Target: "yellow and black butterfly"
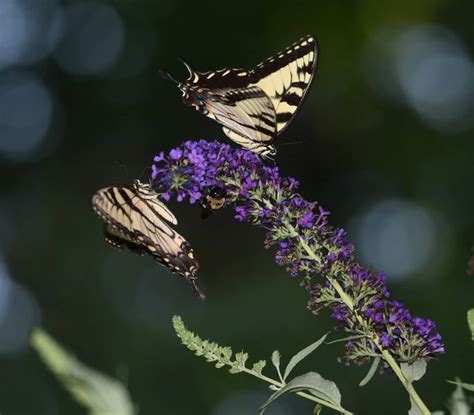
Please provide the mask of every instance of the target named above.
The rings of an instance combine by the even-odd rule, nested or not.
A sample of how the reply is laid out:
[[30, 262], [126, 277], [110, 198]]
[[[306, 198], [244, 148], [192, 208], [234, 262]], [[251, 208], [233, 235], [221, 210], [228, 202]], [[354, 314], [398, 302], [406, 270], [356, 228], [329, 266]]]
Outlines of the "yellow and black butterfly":
[[178, 82], [167, 71], [161, 70], [162, 76], [177, 83], [182, 95], [184, 103], [195, 108], [199, 112], [223, 125], [223, 131], [231, 140], [252, 151], [266, 157], [273, 156], [277, 153], [272, 143], [287, 127], [301, 106], [315, 72], [318, 54], [316, 40], [311, 36], [306, 36], [282, 51], [260, 63], [252, 70], [229, 68], [201, 73], [193, 70], [188, 64], [184, 63], [189, 72], [189, 76], [185, 82]]
[[182, 276], [191, 283], [195, 292], [201, 299], [205, 300], [205, 295], [196, 285], [196, 275], [199, 265], [195, 258], [190, 244], [179, 234], [171, 228], [169, 224], [177, 225], [177, 219], [169, 209], [158, 199], [158, 195], [149, 184], [143, 184], [137, 179], [131, 187], [113, 186], [98, 190], [92, 197], [92, 208], [104, 223], [105, 239], [113, 247], [139, 255], [150, 255], [159, 263], [165, 266], [172, 272]]

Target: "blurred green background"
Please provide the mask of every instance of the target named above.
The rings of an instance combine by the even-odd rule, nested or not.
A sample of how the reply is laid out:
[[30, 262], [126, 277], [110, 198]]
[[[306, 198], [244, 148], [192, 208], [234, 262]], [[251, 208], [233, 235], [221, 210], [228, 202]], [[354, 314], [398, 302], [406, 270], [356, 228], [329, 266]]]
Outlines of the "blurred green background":
[[[286, 357], [320, 337], [334, 324], [327, 313], [314, 318], [305, 308], [307, 297], [299, 283], [274, 264], [271, 253], [263, 249], [264, 232], [232, 220], [232, 211], [223, 211], [202, 222], [198, 206], [170, 204], [180, 219], [179, 231], [191, 242], [200, 261], [200, 285], [208, 295], [208, 302], [199, 302], [188, 285], [151, 261], [109, 249], [103, 240], [100, 221], [91, 213], [90, 195], [101, 186], [127, 183], [148, 173], [144, 170], [160, 150], [167, 150], [187, 139], [226, 139], [218, 125], [183, 105], [176, 87], [159, 77], [158, 68], [166, 67], [181, 80], [187, 73], [176, 57], [181, 56], [202, 71], [229, 66], [249, 68], [308, 33], [317, 37], [320, 53], [318, 69], [303, 109], [279, 142], [304, 141], [280, 149], [277, 161], [283, 173], [300, 179], [302, 195], [332, 211], [331, 224], [346, 228], [362, 263], [387, 271], [391, 293], [415, 314], [436, 320], [448, 351], [444, 358], [429, 365], [429, 372], [416, 388], [432, 410], [441, 409], [452, 387], [444, 381], [457, 375], [474, 383], [473, 351], [465, 319], [466, 310], [474, 305], [474, 282], [465, 272], [474, 238], [473, 143], [474, 73], [474, 2], [465, 1], [267, 1], [209, 2], [158, 0], [111, 1], [1, 0], [0, 5], [0, 406], [1, 414], [84, 414], [84, 410], [73, 402], [26, 344], [31, 327], [39, 323], [87, 364], [112, 375], [127, 367], [129, 389], [142, 414], [253, 414], [269, 392], [263, 384], [244, 375], [233, 376], [212, 367], [183, 348], [172, 331], [171, 316], [179, 313], [192, 329], [236, 350], [243, 348], [255, 359], [268, 358], [275, 347]], [[407, 396], [393, 377], [384, 374], [362, 389], [356, 386], [369, 368], [346, 367], [335, 360], [344, 353], [342, 343], [322, 348], [301, 369], [314, 369], [339, 384], [345, 408], [360, 414], [403, 414], [410, 408]], [[311, 414], [311, 405], [293, 396], [267, 410], [269, 415]]]

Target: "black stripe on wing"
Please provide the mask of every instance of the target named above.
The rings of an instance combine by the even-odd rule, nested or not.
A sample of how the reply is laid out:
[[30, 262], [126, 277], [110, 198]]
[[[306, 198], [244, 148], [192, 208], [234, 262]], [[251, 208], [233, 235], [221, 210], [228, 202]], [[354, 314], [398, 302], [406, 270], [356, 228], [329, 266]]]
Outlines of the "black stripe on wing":
[[317, 47], [315, 39], [310, 36], [306, 36], [282, 51], [262, 62], [252, 71], [250, 76], [252, 83], [258, 86], [271, 98], [277, 117], [277, 136], [281, 134], [288, 126], [291, 121], [301, 107], [310, 85], [316, 69], [317, 57]]
[[307, 73], [314, 74], [317, 58], [317, 45], [315, 40], [311, 35], [307, 35], [278, 53], [268, 58], [257, 65], [250, 73], [250, 78], [252, 83], [256, 83], [263, 78], [285, 67], [293, 61], [302, 58], [313, 51], [314, 54], [312, 61], [297, 70], [301, 71], [307, 71]]
[[110, 225], [106, 225], [104, 228], [105, 239], [107, 243], [111, 246], [115, 248], [132, 254], [141, 256], [145, 255], [149, 252], [143, 245], [132, 242], [125, 234], [121, 233], [114, 229]]
[[297, 106], [300, 104], [302, 97], [302, 96], [295, 92], [289, 92], [287, 93], [281, 97], [281, 101], [284, 102], [285, 102], [292, 106]]
[[[205, 101], [207, 115], [226, 127], [225, 131], [230, 130], [234, 132], [238, 135], [247, 138], [243, 142], [258, 143], [271, 143], [274, 138], [276, 130], [276, 117], [272, 102], [268, 96], [257, 86], [232, 90], [216, 91], [215, 99]], [[238, 143], [249, 149], [250, 145], [243, 145], [240, 141]], [[230, 136], [226, 133], [234, 142], [234, 136]]]

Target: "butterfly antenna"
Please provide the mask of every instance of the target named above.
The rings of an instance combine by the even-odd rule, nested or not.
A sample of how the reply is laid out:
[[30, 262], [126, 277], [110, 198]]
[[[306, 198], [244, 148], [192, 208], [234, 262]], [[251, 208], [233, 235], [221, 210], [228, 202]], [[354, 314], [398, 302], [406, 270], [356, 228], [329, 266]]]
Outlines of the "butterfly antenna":
[[286, 145], [302, 144], [305, 142], [301, 141], [295, 141], [293, 142], [283, 143], [276, 145], [275, 146], [279, 148], [279, 147], [288, 146]]
[[189, 73], [190, 78], [194, 73], [194, 70], [192, 68], [189, 64], [185, 62], [183, 58], [180, 57], [178, 58], [180, 62], [184, 64]]
[[124, 163], [119, 160], [116, 160], [115, 163], [118, 164], [124, 173], [127, 178], [128, 176], [128, 172]]
[[165, 79], [173, 82], [179, 85], [181, 83], [175, 79], [170, 73], [168, 70], [164, 69], [158, 69], [159, 73], [161, 76], [161, 77]]
[[[142, 172], [140, 176], [140, 181], [141, 181], [144, 175], [147, 171], [151, 170], [151, 167], [145, 167]], [[149, 176], [148, 180], [151, 186], [151, 179]]]

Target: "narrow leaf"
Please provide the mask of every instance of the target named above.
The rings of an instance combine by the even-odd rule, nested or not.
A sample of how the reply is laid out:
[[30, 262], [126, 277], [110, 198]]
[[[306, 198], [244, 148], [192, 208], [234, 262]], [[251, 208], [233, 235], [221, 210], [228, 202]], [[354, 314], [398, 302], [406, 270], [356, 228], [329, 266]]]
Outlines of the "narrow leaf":
[[314, 415], [320, 415], [322, 412], [323, 406], [319, 404], [317, 404], [314, 409], [313, 412]]
[[45, 332], [38, 328], [33, 331], [31, 338], [31, 343], [45, 363], [63, 385], [70, 393], [76, 401], [86, 407], [89, 411], [89, 415], [132, 415], [136, 413], [127, 390], [122, 383], [95, 370], [86, 366], [65, 350], [51, 337]]
[[310, 372], [295, 378], [269, 397], [269, 399], [260, 407], [260, 413], [262, 414], [266, 408], [284, 394], [288, 392], [292, 392], [307, 391], [317, 397], [339, 407], [343, 413], [344, 409], [340, 407], [341, 399], [341, 395], [337, 387], [334, 382], [324, 379], [322, 376], [315, 372]]
[[411, 397], [410, 396], [411, 407], [409, 411], [408, 410], [408, 415], [423, 415], [423, 413], [416, 403], [415, 403]]
[[466, 390], [473, 392], [474, 392], [474, 384], [465, 383], [458, 381], [449, 381], [447, 382], [461, 387]]
[[427, 364], [425, 360], [416, 360], [413, 364], [401, 363], [401, 369], [408, 382], [412, 383], [419, 380], [423, 377], [426, 372], [426, 368]]
[[366, 337], [368, 336], [364, 335], [354, 335], [352, 336], [347, 336], [343, 338], [336, 339], [332, 341], [327, 342], [324, 344], [330, 345], [335, 343], [344, 342], [351, 340], [355, 340]]
[[296, 365], [300, 362], [315, 350], [323, 343], [327, 336], [328, 336], [329, 332], [328, 332], [318, 340], [312, 344], [308, 346], [299, 352], [294, 356], [291, 359], [285, 370], [283, 378], [285, 381], [289, 375]]
[[471, 337], [474, 342], [474, 309], [472, 309], [468, 311], [467, 316], [468, 323], [471, 333]]
[[456, 384], [456, 388], [452, 394], [447, 405], [451, 415], [471, 415], [471, 408], [466, 397], [466, 395], [462, 387], [458, 383], [462, 383], [457, 378], [456, 382], [449, 382]]
[[380, 362], [380, 357], [377, 357], [373, 359], [371, 366], [367, 374], [362, 380], [359, 384], [360, 387], [364, 386], [371, 380], [374, 375], [375, 374]]
[[281, 356], [280, 352], [277, 350], [276, 350], [272, 353], [271, 360], [275, 368], [276, 368], [278, 372], [280, 367]]

